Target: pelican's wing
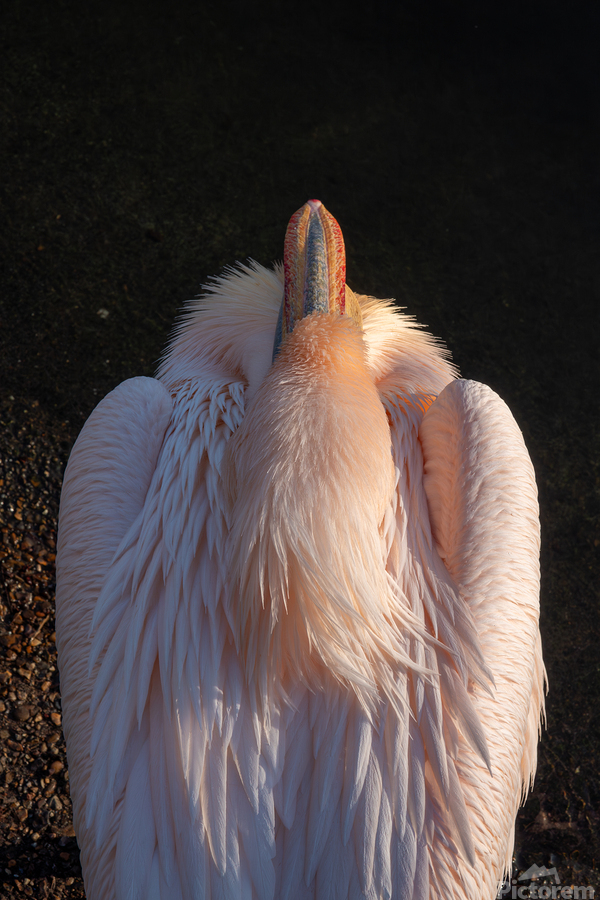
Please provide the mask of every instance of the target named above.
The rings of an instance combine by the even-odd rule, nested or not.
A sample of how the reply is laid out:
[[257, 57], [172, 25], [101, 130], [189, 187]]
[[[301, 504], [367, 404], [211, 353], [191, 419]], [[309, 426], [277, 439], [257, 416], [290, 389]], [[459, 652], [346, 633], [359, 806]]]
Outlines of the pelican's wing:
[[91, 627], [98, 597], [120, 543], [143, 507], [171, 413], [171, 398], [162, 384], [154, 379], [139, 377], [125, 382], [112, 391], [96, 408], [85, 425], [72, 451], [65, 475], [61, 499], [57, 562], [56, 628], [60, 670], [64, 730], [67, 738], [75, 822], [84, 855], [86, 851], [85, 803], [91, 763], [90, 746], [92, 724], [88, 710], [96, 672], [90, 674]]
[[[66, 512], [61, 565], [62, 606], [71, 614], [61, 619], [61, 666], [67, 682], [69, 758], [77, 777], [74, 807], [89, 900], [173, 900], [206, 895], [209, 878], [214, 896], [228, 896], [245, 878], [260, 881], [271, 862], [272, 824], [270, 786], [262, 783], [251, 705], [242, 695], [242, 674], [230, 642], [223, 605], [225, 523], [220, 471], [225, 444], [243, 416], [243, 384], [214, 376], [181, 381], [171, 396], [157, 384], [157, 435], [149, 425], [127, 441], [126, 453], [106, 462], [114, 472], [108, 487], [94, 473], [102, 445], [83, 437], [73, 463], [82, 473], [83, 494], [91, 492], [80, 522], [70, 520], [78, 478], [68, 473], [65, 491]], [[85, 531], [86, 515], [92, 523], [85, 547], [93, 559], [93, 536], [100, 540], [104, 531], [113, 535], [101, 569], [86, 593], [85, 622], [76, 625], [68, 600], [86, 585], [85, 558], [78, 551], [78, 529]], [[117, 529], [113, 529], [109, 513], [132, 483], [138, 499]], [[242, 822], [257, 813], [251, 846], [245, 847], [232, 823]], [[101, 502], [108, 511], [100, 526], [95, 524], [94, 505]], [[252, 874], [238, 863], [243, 850]], [[128, 436], [129, 420], [126, 415], [120, 429]], [[139, 456], [143, 476], [136, 470]]]
[[412, 662], [403, 675], [398, 671], [398, 688], [404, 687], [405, 707], [394, 714], [389, 709], [386, 724], [386, 752], [394, 824], [391, 871], [394, 895], [409, 900], [468, 897], [475, 899], [481, 894], [464, 891], [464, 874], [475, 866], [477, 850], [473, 837], [469, 811], [457, 768], [460, 755], [468, 753], [477, 768], [487, 771], [489, 756], [485, 734], [473, 703], [472, 686], [483, 692], [489, 690], [490, 674], [483, 659], [473, 618], [435, 549], [423, 480], [423, 455], [418, 433], [424, 414], [433, 401], [432, 394], [404, 394], [401, 389], [388, 386], [381, 395], [390, 423], [393, 459], [397, 469], [397, 489], [390, 523], [386, 526], [388, 552], [387, 567], [400, 608], [408, 609], [420, 627], [406, 634], [407, 650]]
[[425, 413], [419, 432], [424, 462], [424, 484], [436, 548], [472, 615], [485, 666], [494, 679], [491, 695], [472, 685], [468, 688], [489, 748], [491, 771], [480, 765], [470, 749], [458, 757], [456, 767], [469, 813], [476, 858], [472, 896], [490, 879], [490, 873], [502, 874], [502, 866], [511, 864], [516, 808], [535, 771], [540, 715], [543, 705], [544, 670], [538, 624], [539, 606], [539, 553], [540, 539], [537, 494], [533, 468], [520, 431], [506, 404], [489, 388], [473, 381], [457, 380], [448, 385]]

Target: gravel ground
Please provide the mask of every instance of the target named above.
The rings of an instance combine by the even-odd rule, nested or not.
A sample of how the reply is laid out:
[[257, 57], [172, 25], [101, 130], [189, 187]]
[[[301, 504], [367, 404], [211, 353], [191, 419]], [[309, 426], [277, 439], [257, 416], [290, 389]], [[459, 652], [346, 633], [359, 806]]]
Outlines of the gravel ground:
[[65, 748], [61, 728], [61, 708], [54, 633], [54, 608], [56, 529], [61, 481], [70, 441], [54, 429], [50, 435], [36, 406], [24, 407], [7, 398], [0, 405], [0, 421], [2, 430], [0, 473], [0, 564], [2, 572], [0, 643], [0, 818], [2, 841], [0, 848], [0, 896], [57, 897], [84, 897], [78, 863], [78, 850], [73, 829]]
[[535, 864], [557, 867], [563, 884], [600, 886], [600, 574], [600, 442], [598, 340], [600, 213], [600, 57], [598, 53], [600, 6], [586, 2], [373, 0], [368, 9], [339, 0], [306, 2], [165, 0], [12, 0], [3, 7], [0, 34], [0, 608], [0, 897], [84, 897], [72, 823], [54, 643], [54, 559], [61, 478], [72, 443], [97, 401], [127, 376], [152, 374], [180, 305], [224, 265], [253, 256], [265, 265], [281, 257], [284, 229], [291, 213], [310, 197], [319, 197], [339, 220], [347, 243], [349, 283], [358, 292], [392, 297], [445, 340], [464, 376], [488, 383], [507, 401], [523, 431], [538, 477], [542, 524], [542, 632], [550, 685], [536, 784], [517, 822], [516, 872]]

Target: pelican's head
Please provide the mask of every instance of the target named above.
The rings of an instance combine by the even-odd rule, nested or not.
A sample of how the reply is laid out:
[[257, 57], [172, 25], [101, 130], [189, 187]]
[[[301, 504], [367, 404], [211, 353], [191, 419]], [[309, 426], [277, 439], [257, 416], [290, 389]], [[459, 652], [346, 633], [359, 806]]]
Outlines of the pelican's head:
[[346, 285], [346, 266], [344, 240], [339, 224], [319, 200], [312, 199], [303, 205], [291, 218], [287, 228], [284, 246], [284, 294], [277, 325], [273, 355], [274, 360], [282, 344], [300, 319], [314, 313], [338, 313], [350, 316], [362, 331], [362, 318], [359, 303], [352, 291]]

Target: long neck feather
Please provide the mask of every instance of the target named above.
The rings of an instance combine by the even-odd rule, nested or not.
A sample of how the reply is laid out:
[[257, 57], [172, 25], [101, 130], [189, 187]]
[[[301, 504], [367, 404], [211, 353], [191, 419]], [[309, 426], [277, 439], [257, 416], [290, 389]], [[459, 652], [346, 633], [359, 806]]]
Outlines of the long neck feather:
[[388, 420], [367, 367], [363, 338], [351, 319], [344, 316], [313, 314], [295, 327], [228, 445], [224, 468], [230, 513], [229, 562], [230, 583], [229, 618], [250, 679], [256, 679], [267, 693], [274, 680], [285, 685], [287, 675], [317, 688], [327, 671], [355, 691], [365, 709], [374, 710], [379, 694], [394, 695], [394, 670], [400, 664], [411, 665], [406, 654], [406, 635], [418, 628], [409, 611], [398, 604], [386, 572], [384, 521], [393, 502], [395, 477]]

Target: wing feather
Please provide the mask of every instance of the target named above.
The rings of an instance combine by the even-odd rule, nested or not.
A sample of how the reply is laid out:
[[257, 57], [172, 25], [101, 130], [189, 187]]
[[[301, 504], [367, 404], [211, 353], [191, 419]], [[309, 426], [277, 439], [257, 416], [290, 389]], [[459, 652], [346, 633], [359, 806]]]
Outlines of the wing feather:
[[[260, 747], [258, 743], [251, 713], [249, 702], [242, 704], [232, 737], [231, 745], [234, 758], [244, 790], [255, 814], [259, 812], [259, 783]], [[244, 696], [245, 701], [248, 695], [246, 690]]]
[[342, 809], [339, 805], [333, 817], [332, 823], [319, 865], [317, 869], [314, 887], [314, 892], [321, 900], [347, 900], [351, 872], [355, 865], [354, 847], [352, 841], [344, 844], [341, 827], [342, 819]]
[[476, 867], [470, 876], [485, 890], [493, 891], [511, 857], [514, 834], [512, 825], [521, 793], [530, 782], [535, 765], [544, 676], [538, 625], [539, 605], [539, 528], [537, 494], [533, 470], [520, 432], [508, 408], [492, 390], [475, 382], [459, 381], [450, 383], [426, 412], [419, 433], [424, 455], [424, 480], [435, 545], [476, 626], [483, 663], [493, 679], [490, 693], [456, 679], [450, 669], [442, 669], [443, 690], [456, 711], [455, 721], [468, 746], [451, 765], [453, 817], [463, 839], [470, 830]]
[[275, 888], [275, 867], [273, 862], [276, 850], [275, 839], [275, 816], [272, 792], [266, 784], [266, 774], [262, 764], [259, 772], [258, 811], [256, 815], [244, 795], [238, 806], [238, 826], [248, 868], [257, 900], [273, 900]]
[[309, 703], [306, 691], [302, 702], [287, 729], [287, 746], [284, 769], [282, 775], [282, 803], [281, 808], [278, 812], [286, 829], [291, 829], [296, 817], [301, 814], [296, 810], [299, 791], [312, 756], [311, 747], [311, 732], [305, 725]]
[[381, 799], [377, 829], [373, 868], [374, 883], [380, 897], [384, 900], [391, 900], [392, 896], [391, 845], [393, 838], [393, 820], [391, 804], [391, 798], [393, 790], [389, 782], [388, 768], [383, 764], [381, 768], [382, 784]]
[[344, 844], [348, 841], [353, 825], [358, 803], [362, 794], [369, 764], [373, 729], [371, 722], [361, 710], [355, 709], [351, 712], [346, 745], [346, 752], [344, 790], [342, 805], [344, 810]]
[[[409, 722], [407, 710], [403, 708], [401, 716], [388, 715], [386, 719], [384, 737], [386, 745], [386, 753], [388, 772], [388, 782], [390, 786], [393, 817], [398, 839], [402, 842], [405, 833], [409, 785]], [[403, 688], [405, 693], [407, 676], [404, 672], [401, 676], [404, 683]]]
[[296, 813], [290, 827], [286, 827], [283, 839], [283, 849], [280, 867], [281, 875], [281, 881], [280, 900], [293, 900], [297, 897], [309, 899], [313, 893], [311, 885], [306, 885], [304, 877], [307, 842], [307, 832], [308, 808], [311, 795], [310, 784], [312, 772], [312, 766], [308, 766], [298, 791], [296, 801]]
[[116, 898], [131, 900], [144, 900], [149, 887], [149, 877], [156, 874], [156, 868], [153, 864], [157, 838], [151, 798], [150, 781], [150, 747], [146, 742], [132, 769], [125, 794], [115, 861], [115, 882], [117, 886]]
[[150, 791], [152, 803], [152, 811], [155, 827], [161, 874], [168, 886], [178, 881], [174, 825], [171, 812], [172, 808], [167, 756], [169, 752], [168, 736], [163, 735], [161, 725], [162, 711], [160, 699], [160, 692], [155, 689], [150, 706], [150, 727], [151, 739], [149, 743], [150, 753], [149, 752]]
[[364, 782], [364, 787], [360, 795], [356, 811], [356, 826], [354, 830], [354, 840], [360, 883], [366, 895], [373, 885], [373, 867], [375, 858], [376, 842], [380, 812], [382, 788], [382, 777], [379, 759], [370, 746]]

